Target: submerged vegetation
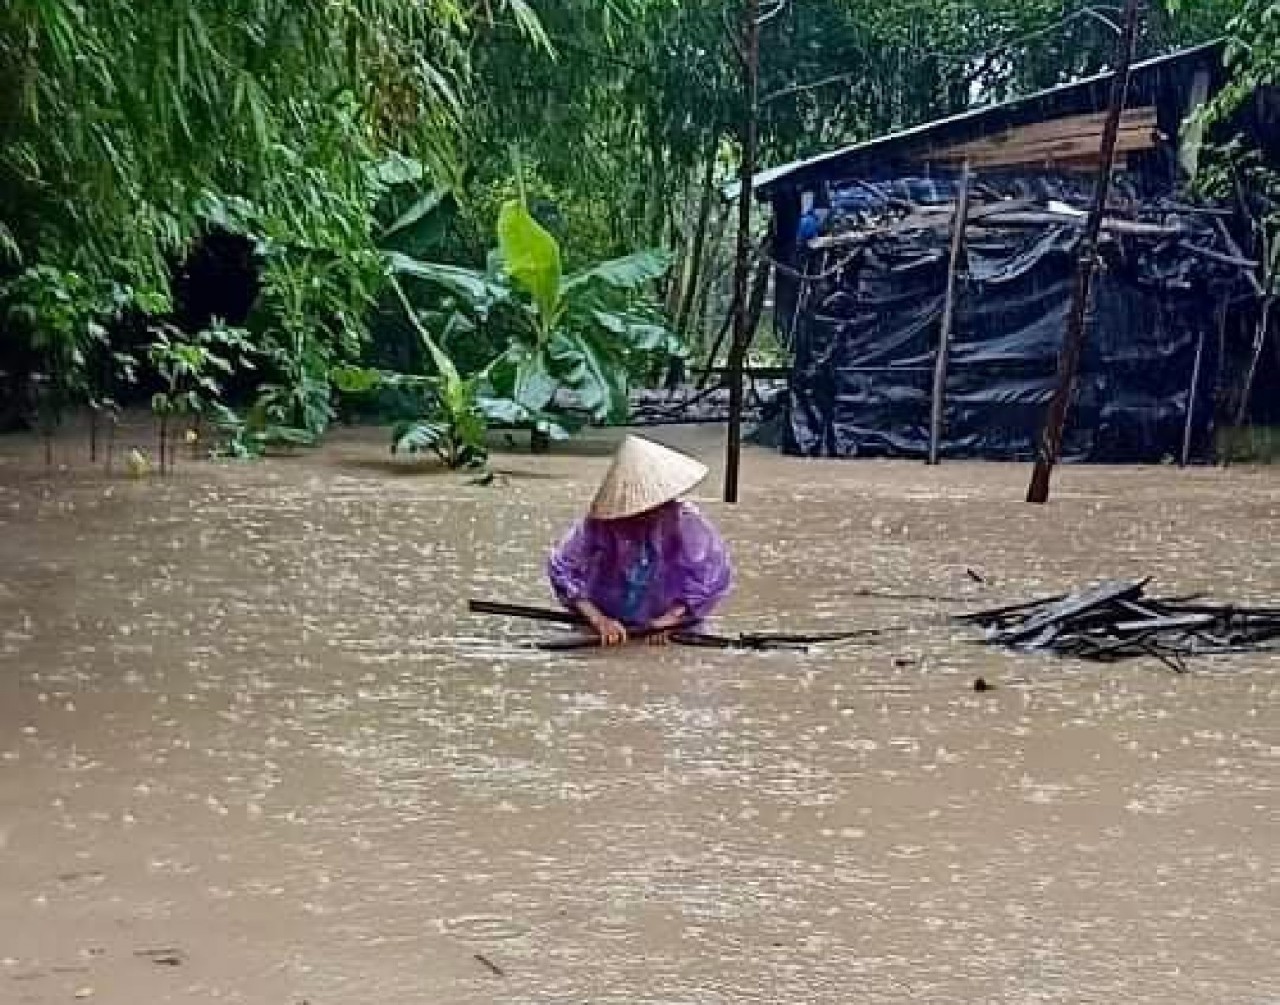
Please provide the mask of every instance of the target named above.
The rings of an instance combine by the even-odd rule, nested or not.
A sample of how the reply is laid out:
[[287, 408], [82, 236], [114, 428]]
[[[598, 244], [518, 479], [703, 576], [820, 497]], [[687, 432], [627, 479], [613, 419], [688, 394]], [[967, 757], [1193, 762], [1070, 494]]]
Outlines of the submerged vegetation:
[[[395, 392], [402, 412], [395, 449], [436, 454], [452, 467], [482, 463], [487, 426], [528, 429], [536, 446], [570, 434], [584, 422], [624, 421], [631, 382], [652, 380], [688, 352], [704, 357], [727, 309], [724, 185], [734, 174], [744, 104], [732, 26], [742, 13], [736, 0], [497, 0], [470, 6], [451, 0], [176, 0], [163, 4], [94, 4], [81, 0], [11, 0], [0, 15], [0, 162], [0, 426], [35, 422], [51, 437], [68, 410], [89, 408], [95, 457], [100, 425], [111, 431], [122, 406], [150, 404], [157, 417], [160, 470], [171, 465], [173, 438], [190, 439], [236, 457], [318, 441], [351, 397]], [[943, 0], [901, 6], [857, 0], [765, 3], [758, 129], [763, 162], [786, 159], [1090, 72], [1107, 65], [1115, 41], [1107, 12], [1083, 0]], [[1277, 53], [1271, 4], [1256, 0], [1153, 1], [1142, 45], [1146, 55], [1232, 32], [1237, 85], [1222, 98], [1224, 107], [1273, 74]]]

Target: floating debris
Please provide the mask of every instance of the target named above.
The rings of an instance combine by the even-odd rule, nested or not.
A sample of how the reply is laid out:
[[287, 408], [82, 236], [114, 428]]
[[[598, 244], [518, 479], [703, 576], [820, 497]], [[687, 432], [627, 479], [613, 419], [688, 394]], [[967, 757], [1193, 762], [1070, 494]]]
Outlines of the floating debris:
[[175, 967], [180, 966], [186, 962], [186, 955], [182, 949], [166, 947], [164, 948], [145, 949], [135, 950], [134, 955], [139, 958], [148, 960], [158, 966], [166, 966]]
[[506, 977], [505, 971], [483, 954], [479, 953], [474, 953], [473, 958], [494, 975], [500, 977]]
[[987, 628], [986, 643], [1022, 650], [1045, 651], [1104, 663], [1144, 656], [1156, 658], [1178, 672], [1185, 672], [1186, 657], [1237, 652], [1280, 651], [1280, 607], [1254, 607], [1205, 603], [1199, 596], [1164, 599], [1145, 596], [1148, 581], [1111, 581], [1063, 595], [956, 616], [960, 620]]

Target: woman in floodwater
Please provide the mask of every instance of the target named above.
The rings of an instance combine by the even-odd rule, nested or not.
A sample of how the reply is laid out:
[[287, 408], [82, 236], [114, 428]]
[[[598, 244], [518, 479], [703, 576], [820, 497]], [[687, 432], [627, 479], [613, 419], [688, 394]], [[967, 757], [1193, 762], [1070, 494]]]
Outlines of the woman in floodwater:
[[627, 641], [628, 629], [652, 632], [651, 641], [664, 642], [665, 631], [688, 626], [704, 619], [731, 588], [731, 568], [723, 539], [695, 506], [679, 499], [704, 479], [708, 469], [694, 459], [639, 437], [628, 436], [620, 447], [588, 513], [553, 550], [548, 569], [551, 585], [562, 604], [584, 617], [606, 645], [619, 645]]

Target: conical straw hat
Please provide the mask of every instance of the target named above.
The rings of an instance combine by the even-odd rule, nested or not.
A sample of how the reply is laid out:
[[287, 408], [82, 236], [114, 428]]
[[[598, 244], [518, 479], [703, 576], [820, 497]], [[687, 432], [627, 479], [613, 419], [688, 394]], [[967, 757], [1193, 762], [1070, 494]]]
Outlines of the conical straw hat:
[[700, 462], [676, 451], [637, 436], [628, 435], [620, 446], [590, 508], [590, 517], [601, 520], [620, 519], [642, 513], [674, 500], [698, 485], [708, 475], [708, 468]]

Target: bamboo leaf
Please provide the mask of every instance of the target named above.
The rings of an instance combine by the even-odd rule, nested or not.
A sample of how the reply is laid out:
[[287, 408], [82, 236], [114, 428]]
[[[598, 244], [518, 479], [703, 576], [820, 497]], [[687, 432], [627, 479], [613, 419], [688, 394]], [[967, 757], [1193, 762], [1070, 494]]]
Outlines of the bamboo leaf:
[[0, 261], [6, 261], [13, 265], [20, 266], [22, 262], [22, 252], [11, 229], [4, 221], [0, 219]]
[[537, 13], [526, 0], [504, 0], [518, 28], [528, 41], [548, 54], [552, 59], [556, 58], [555, 49]]

